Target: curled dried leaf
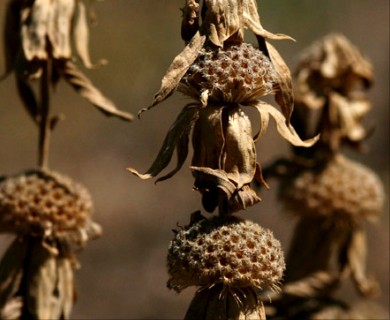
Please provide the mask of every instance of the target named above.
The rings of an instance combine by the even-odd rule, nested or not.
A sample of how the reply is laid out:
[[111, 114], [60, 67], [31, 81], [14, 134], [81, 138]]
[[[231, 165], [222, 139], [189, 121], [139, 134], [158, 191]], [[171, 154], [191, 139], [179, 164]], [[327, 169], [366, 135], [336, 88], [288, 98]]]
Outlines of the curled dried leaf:
[[184, 75], [188, 69], [195, 60], [200, 50], [203, 46], [207, 37], [201, 35], [198, 31], [184, 49], [178, 56], [176, 56], [162, 80], [161, 88], [159, 90], [156, 94], [153, 101], [152, 105], [147, 108], [141, 110], [139, 114], [154, 107], [156, 105], [163, 101], [171, 95], [178, 85], [181, 79]]
[[80, 95], [86, 99], [106, 115], [109, 116], [115, 116], [124, 120], [130, 121], [133, 120], [133, 116], [129, 113], [118, 109], [117, 108], [114, 103], [104, 96], [83, 73], [70, 61], [62, 61], [56, 63], [59, 71], [63, 77], [74, 89], [80, 93]]
[[158, 181], [167, 179], [173, 176], [182, 166], [186, 158], [188, 150], [188, 136], [192, 127], [198, 116], [198, 106], [193, 104], [188, 104], [181, 112], [174, 123], [169, 130], [165, 138], [162, 146], [155, 160], [150, 168], [144, 174], [140, 174], [137, 170], [129, 167], [127, 170], [142, 179], [149, 179], [158, 175], [163, 169], [167, 167], [172, 157], [174, 150], [178, 149], [178, 163], [176, 168], [172, 172], [165, 176], [158, 179]]
[[[286, 123], [285, 117], [275, 108], [267, 103], [263, 102], [260, 102], [254, 106], [258, 111], [262, 120], [262, 125], [266, 126], [270, 114], [274, 118], [277, 128], [278, 132], [288, 141], [294, 146], [309, 147], [316, 143], [319, 139], [319, 135], [312, 138], [304, 141], [299, 137], [294, 128], [290, 124]], [[261, 134], [263, 131], [261, 128], [260, 130]]]

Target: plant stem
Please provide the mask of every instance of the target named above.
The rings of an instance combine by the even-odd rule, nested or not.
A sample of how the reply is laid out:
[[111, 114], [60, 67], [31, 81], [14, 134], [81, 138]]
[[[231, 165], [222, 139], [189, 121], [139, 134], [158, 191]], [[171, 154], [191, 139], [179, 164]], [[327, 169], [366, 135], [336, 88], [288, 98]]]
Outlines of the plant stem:
[[52, 63], [50, 57], [45, 62], [43, 66], [41, 81], [40, 91], [41, 99], [40, 117], [39, 136], [39, 145], [38, 164], [41, 169], [47, 168], [48, 164], [48, 160], [50, 140], [50, 125], [49, 121], [50, 105], [50, 83], [51, 71]]

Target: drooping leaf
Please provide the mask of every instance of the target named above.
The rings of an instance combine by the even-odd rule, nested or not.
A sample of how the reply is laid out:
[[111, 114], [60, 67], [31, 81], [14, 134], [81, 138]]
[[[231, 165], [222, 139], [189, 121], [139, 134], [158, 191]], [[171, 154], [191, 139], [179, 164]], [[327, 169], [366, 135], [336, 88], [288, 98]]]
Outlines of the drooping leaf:
[[266, 43], [267, 48], [269, 55], [278, 77], [278, 83], [279, 89], [275, 95], [275, 99], [280, 107], [288, 125], [290, 124], [291, 115], [293, 111], [294, 100], [292, 84], [292, 80], [290, 71], [284, 60], [280, 55], [278, 51], [270, 44]]
[[65, 320], [70, 319], [71, 312], [73, 307], [75, 296], [74, 281], [74, 277], [72, 263], [70, 259], [66, 258], [61, 258], [57, 260], [58, 274], [58, 289], [59, 296], [58, 294], [59, 301], [61, 308], [61, 319]]
[[90, 56], [88, 44], [89, 44], [89, 30], [87, 18], [87, 14], [85, 6], [82, 1], [77, 1], [77, 13], [74, 25], [74, 38], [75, 48], [82, 62], [86, 68], [95, 68], [101, 66], [107, 62], [101, 59], [96, 65], [91, 62]]
[[291, 40], [295, 40], [288, 35], [280, 34], [274, 34], [264, 29], [261, 24], [256, 2], [256, 0], [244, 0], [242, 6], [244, 7], [243, 14], [244, 26], [251, 30], [255, 35], [260, 36], [264, 38], [275, 40], [284, 40], [286, 39]]
[[146, 108], [142, 109], [139, 113], [140, 114], [143, 112], [152, 108], [164, 100], [171, 95], [178, 85], [181, 79], [184, 75], [190, 66], [196, 59], [207, 37], [201, 35], [198, 31], [180, 54], [176, 56], [162, 80], [161, 88], [159, 90], [156, 94], [153, 101], [152, 105]]
[[49, 6], [50, 10], [47, 22], [47, 36], [50, 42], [52, 50], [52, 54], [55, 59], [71, 59], [72, 55], [71, 42], [72, 19], [75, 11], [75, 1], [63, 0], [57, 0], [55, 1], [49, 1]]
[[28, 286], [26, 296], [27, 309], [31, 316], [36, 319], [60, 319], [61, 313], [61, 306], [58, 297], [57, 285], [58, 283], [58, 271], [56, 259], [57, 257], [42, 246], [39, 239], [36, 239], [32, 245], [31, 258], [28, 270], [28, 275], [27, 280]]
[[127, 112], [117, 109], [114, 103], [104, 96], [92, 83], [71, 61], [67, 60], [68, 61], [56, 61], [57, 68], [64, 78], [82, 97], [86, 99], [106, 115], [109, 116], [115, 116], [124, 120], [129, 121], [133, 120], [133, 115]]
[[[149, 169], [143, 174], [141, 174], [136, 170], [130, 167], [126, 169], [143, 180], [157, 176], [163, 169], [167, 167], [172, 157], [175, 148], [183, 148], [184, 144], [188, 141], [188, 136], [193, 125], [197, 118], [199, 105], [189, 104], [181, 111], [176, 120], [170, 128], [165, 138], [161, 148], [155, 160]], [[167, 175], [159, 179], [158, 181], [167, 179], [173, 176], [182, 166], [187, 153], [188, 145], [184, 149], [178, 151], [178, 163], [175, 169]]]
[[48, 30], [49, 21], [51, 16], [50, 14], [51, 8], [51, 0], [35, 0], [31, 7], [25, 7], [21, 14], [22, 19], [21, 22], [21, 32], [23, 52], [28, 61], [32, 61], [33, 59], [44, 60], [48, 58], [48, 53], [46, 50]]
[[225, 41], [238, 32], [243, 27], [242, 23], [243, 9], [242, 5], [236, 0], [205, 0], [204, 4], [205, 8], [203, 21], [200, 29], [202, 34], [206, 35], [208, 40], [210, 40], [214, 45], [222, 47]]
[[267, 113], [273, 117], [276, 123], [277, 130], [282, 136], [284, 138], [288, 141], [294, 146], [309, 147], [318, 141], [319, 135], [307, 140], [303, 141], [298, 135], [292, 126], [287, 124], [284, 116], [275, 108], [271, 105], [262, 101], [254, 106], [259, 112], [261, 117], [264, 117], [264, 114]]

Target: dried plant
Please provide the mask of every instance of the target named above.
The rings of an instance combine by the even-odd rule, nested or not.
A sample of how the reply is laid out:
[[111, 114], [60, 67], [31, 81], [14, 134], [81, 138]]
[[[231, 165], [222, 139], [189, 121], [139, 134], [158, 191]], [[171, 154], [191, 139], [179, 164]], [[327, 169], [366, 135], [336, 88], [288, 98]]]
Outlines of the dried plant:
[[[150, 107], [142, 109], [140, 113], [157, 105], [171, 95], [176, 89], [193, 98], [196, 102], [188, 104], [179, 115], [167, 134], [157, 158], [144, 175], [132, 168], [128, 170], [143, 179], [155, 177], [168, 165], [176, 148], [179, 162], [173, 171], [157, 180], [159, 181], [172, 177], [182, 166], [187, 156], [189, 135], [193, 128], [192, 140], [194, 151], [191, 169], [195, 179], [195, 188], [202, 193], [204, 209], [211, 212], [218, 206], [220, 213], [230, 213], [243, 209], [256, 203], [260, 200], [250, 185], [253, 180], [266, 184], [262, 178], [261, 167], [256, 158], [255, 143], [266, 131], [270, 116], [276, 120], [278, 132], [295, 146], [310, 146], [316, 141], [317, 137], [302, 142], [290, 123], [293, 101], [290, 72], [284, 61], [274, 47], [265, 40], [270, 39], [292, 39], [287, 36], [268, 32], [261, 26], [255, 1], [204, 1], [202, 10], [199, 9], [199, 1], [187, 1], [183, 10], [182, 37], [188, 43], [184, 49], [173, 61], [162, 81], [162, 85]], [[253, 136], [250, 120], [243, 110], [245, 106], [253, 107], [258, 111], [261, 119], [260, 131]], [[243, 41], [243, 28], [248, 28], [257, 36], [259, 49]], [[275, 98], [282, 110], [282, 114], [274, 107], [259, 99], [268, 94], [275, 94]]]
[[[48, 169], [48, 162], [50, 133], [61, 119], [60, 115], [51, 116], [50, 111], [50, 93], [62, 77], [85, 98], [106, 115], [115, 116], [127, 121], [132, 120], [133, 116], [126, 112], [118, 110], [112, 102], [104, 96], [78, 68], [74, 63], [73, 46], [85, 67], [94, 68], [103, 63], [92, 64], [89, 56], [88, 43], [89, 34], [87, 16], [87, 9], [83, 1], [75, 0], [64, 1], [60, 0], [10, 0], [7, 5], [5, 32], [6, 77], [11, 71], [15, 73], [18, 92], [25, 107], [39, 128], [38, 169], [26, 170], [16, 176], [5, 176], [0, 178], [0, 233], [11, 233], [16, 237], [0, 262], [0, 319], [69, 319], [75, 299], [74, 272], [78, 265], [75, 253], [89, 240], [99, 237], [101, 233], [101, 227], [92, 221], [92, 200], [87, 190], [78, 183], [57, 172]], [[35, 80], [39, 80], [37, 93], [34, 84]]]
[[[261, 167], [257, 160], [255, 144], [266, 131], [270, 116], [276, 121], [277, 129], [282, 136], [295, 146], [306, 147], [313, 145], [319, 137], [302, 141], [290, 123], [293, 106], [293, 96], [290, 71], [281, 56], [268, 40], [292, 39], [287, 35], [269, 33], [261, 26], [255, 0], [228, 0], [220, 1], [204, 0], [201, 7], [200, 1], [187, 0], [184, 7], [181, 34], [186, 46], [180, 54], [176, 56], [162, 80], [162, 84], [151, 105], [141, 110], [139, 114], [154, 107], [166, 99], [176, 90], [195, 100], [184, 107], [166, 136], [157, 158], [144, 175], [133, 168], [127, 169], [141, 179], [150, 179], [160, 174], [168, 165], [176, 148], [178, 157], [177, 165], [171, 172], [157, 179], [157, 182], [170, 178], [183, 166], [188, 154], [189, 137], [192, 131], [193, 156], [191, 170], [195, 179], [194, 188], [202, 194], [202, 203], [205, 210], [211, 213], [218, 207], [218, 217], [209, 219], [196, 212], [191, 218], [192, 223], [188, 227], [176, 231], [168, 252], [169, 288], [179, 291], [190, 285], [199, 287], [185, 317], [187, 319], [265, 319], [265, 312], [259, 295], [267, 289], [276, 290], [284, 268], [284, 258], [279, 244], [270, 232], [253, 223], [239, 219], [231, 215], [261, 201], [251, 185], [254, 180], [267, 186], [262, 176]], [[260, 117], [260, 132], [253, 133], [250, 119], [244, 111], [245, 107], [254, 107]], [[244, 41], [245, 27], [257, 36], [258, 48]], [[282, 111], [260, 99], [272, 93]]]
[[[296, 108], [291, 120], [302, 136], [320, 133], [320, 141], [312, 147], [306, 149], [294, 148], [294, 156], [290, 159], [280, 159], [266, 169], [265, 175], [277, 175], [280, 179], [279, 198], [286, 211], [296, 214], [299, 219], [295, 228], [286, 262], [287, 266], [283, 295], [278, 304], [278, 316], [290, 319], [320, 319], [313, 314], [330, 305], [336, 306], [341, 303], [333, 299], [333, 293], [345, 279], [350, 278], [354, 281], [357, 291], [365, 297], [377, 294], [379, 286], [366, 272], [366, 236], [364, 226], [365, 220], [376, 220], [382, 211], [384, 200], [384, 192], [382, 183], [375, 173], [365, 166], [347, 158], [341, 152], [344, 144], [360, 148], [368, 132], [363, 125], [364, 116], [370, 109], [371, 105], [365, 94], [366, 89], [372, 84], [373, 78], [371, 65], [345, 37], [339, 34], [331, 34], [312, 45], [303, 53], [296, 72]], [[346, 311], [342, 317], [349, 317]]]

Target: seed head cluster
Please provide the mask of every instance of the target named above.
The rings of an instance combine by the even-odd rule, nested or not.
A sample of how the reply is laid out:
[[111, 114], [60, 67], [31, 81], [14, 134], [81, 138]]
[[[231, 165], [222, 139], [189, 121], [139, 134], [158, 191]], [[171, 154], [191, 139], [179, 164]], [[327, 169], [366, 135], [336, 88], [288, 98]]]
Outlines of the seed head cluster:
[[223, 218], [215, 217], [209, 220], [205, 219], [177, 232], [175, 238], [171, 241], [168, 254], [168, 269], [170, 276], [167, 286], [179, 292], [185, 288], [192, 285], [206, 287], [218, 284], [233, 288], [245, 288], [250, 287], [263, 288], [276, 288], [285, 268], [284, 257], [279, 242], [273, 236], [271, 231], [262, 228], [253, 222], [241, 220], [233, 216]]
[[50, 229], [53, 233], [69, 232], [76, 231], [85, 227], [92, 212], [92, 201], [89, 192], [82, 186], [69, 178], [58, 173], [46, 171], [34, 170], [24, 172], [18, 175], [3, 179], [0, 183], [0, 231], [21, 234], [29, 234], [34, 233], [41, 234]]
[[259, 50], [247, 43], [243, 43], [226, 46], [225, 48], [215, 47], [207, 47], [203, 48], [195, 61], [181, 80], [178, 90], [196, 99], [207, 89], [209, 100], [213, 102], [242, 103], [249, 103], [253, 101], [257, 101], [262, 96], [273, 93], [276, 88], [276, 73], [270, 59]]
[[340, 218], [345, 217], [355, 218], [364, 217], [374, 217], [378, 215], [382, 209], [384, 198], [384, 193], [382, 184], [376, 174], [366, 167], [340, 155], [329, 162], [323, 170], [319, 172], [311, 170], [305, 171], [293, 179], [282, 182], [279, 195], [282, 201], [289, 211], [301, 214], [326, 215], [336, 215]]

